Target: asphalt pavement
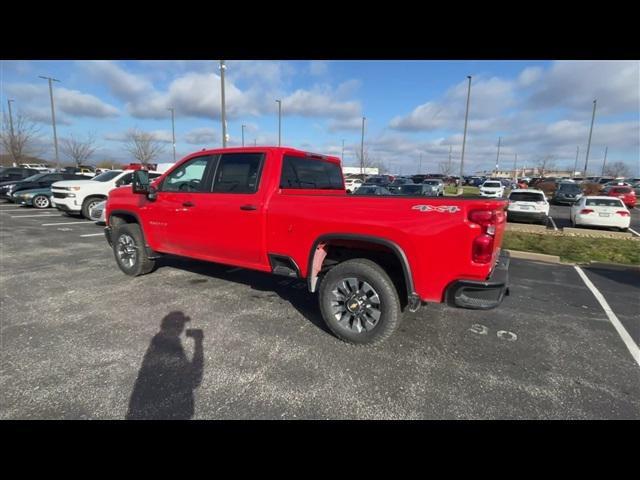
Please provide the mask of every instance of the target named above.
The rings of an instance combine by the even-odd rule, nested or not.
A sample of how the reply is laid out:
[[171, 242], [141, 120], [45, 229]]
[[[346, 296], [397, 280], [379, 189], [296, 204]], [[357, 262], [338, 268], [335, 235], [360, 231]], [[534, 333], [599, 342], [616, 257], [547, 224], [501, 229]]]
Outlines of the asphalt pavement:
[[[415, 313], [407, 313], [399, 330], [390, 340], [374, 348], [352, 348], [329, 334], [321, 319], [316, 296], [307, 292], [305, 282], [221, 265], [176, 258], [164, 258], [155, 272], [135, 279], [125, 276], [118, 268], [98, 225], [64, 216], [53, 210], [39, 211], [0, 203], [0, 292], [1, 306], [0, 419], [123, 419], [135, 412], [152, 412], [159, 404], [175, 417], [199, 419], [640, 419], [640, 368], [603, 309], [572, 266], [511, 260], [511, 293], [499, 308], [489, 311], [469, 311], [432, 303]], [[583, 268], [638, 345], [640, 277], [637, 269], [594, 265]], [[202, 331], [202, 350], [194, 348], [196, 341], [183, 332], [168, 345], [156, 334], [182, 314], [191, 318], [185, 327]], [[186, 356], [171, 357], [183, 348]]]

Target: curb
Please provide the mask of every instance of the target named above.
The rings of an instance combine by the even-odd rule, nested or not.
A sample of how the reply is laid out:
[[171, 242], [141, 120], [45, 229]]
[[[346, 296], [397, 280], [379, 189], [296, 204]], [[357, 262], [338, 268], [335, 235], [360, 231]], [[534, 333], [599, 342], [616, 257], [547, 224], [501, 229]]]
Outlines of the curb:
[[521, 251], [513, 250], [507, 250], [510, 254], [512, 259], [513, 258], [539, 261], [549, 263], [560, 264], [561, 262], [559, 256], [538, 253]]

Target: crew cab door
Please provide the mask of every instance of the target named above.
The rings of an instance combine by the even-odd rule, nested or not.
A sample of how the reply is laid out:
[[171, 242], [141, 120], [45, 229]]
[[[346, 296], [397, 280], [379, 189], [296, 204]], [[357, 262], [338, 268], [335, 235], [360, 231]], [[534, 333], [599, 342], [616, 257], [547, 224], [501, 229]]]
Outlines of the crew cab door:
[[211, 177], [218, 159], [218, 155], [205, 155], [194, 157], [184, 163], [167, 175], [159, 186], [155, 201], [145, 200], [144, 208], [145, 230], [150, 244], [158, 251], [186, 256], [197, 256], [198, 246], [200, 242], [200, 237], [204, 234], [203, 223], [210, 221], [201, 214], [204, 196], [210, 194]]
[[268, 265], [264, 249], [263, 230], [263, 201], [265, 188], [260, 189], [260, 181], [266, 154], [259, 152], [231, 152], [221, 154], [217, 163], [210, 192], [193, 198], [194, 205], [191, 209], [193, 220], [197, 225], [198, 234], [194, 240], [196, 244], [197, 256], [204, 259], [237, 265], [243, 265], [256, 267]]

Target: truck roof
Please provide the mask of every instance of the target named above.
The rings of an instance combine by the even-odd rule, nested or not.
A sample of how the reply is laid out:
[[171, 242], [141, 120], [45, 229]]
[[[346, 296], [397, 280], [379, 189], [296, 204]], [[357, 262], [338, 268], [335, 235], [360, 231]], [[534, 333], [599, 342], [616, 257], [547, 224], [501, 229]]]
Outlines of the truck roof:
[[249, 152], [281, 152], [284, 154], [290, 153], [296, 156], [305, 156], [308, 158], [328, 161], [335, 163], [340, 164], [340, 158], [335, 156], [326, 155], [317, 153], [304, 151], [290, 147], [260, 146], [256, 146], [254, 147], [233, 147], [210, 149], [206, 149], [193, 153], [189, 157], [202, 154], [238, 153]]

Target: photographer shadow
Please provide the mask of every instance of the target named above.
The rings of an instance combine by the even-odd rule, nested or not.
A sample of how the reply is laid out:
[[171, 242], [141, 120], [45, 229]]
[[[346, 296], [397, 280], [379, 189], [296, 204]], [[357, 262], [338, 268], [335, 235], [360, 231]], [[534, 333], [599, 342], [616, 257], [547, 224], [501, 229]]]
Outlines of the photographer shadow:
[[188, 329], [185, 334], [194, 339], [194, 354], [191, 360], [187, 359], [180, 337], [185, 325], [191, 319], [180, 312], [171, 312], [162, 319], [160, 330], [152, 339], [143, 359], [130, 399], [126, 420], [190, 420], [194, 413], [194, 390], [199, 387], [202, 380], [204, 364], [203, 351], [203, 332], [199, 329]]

